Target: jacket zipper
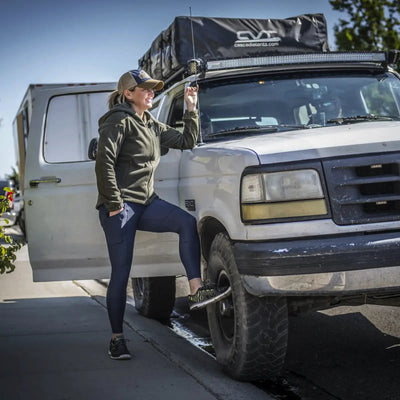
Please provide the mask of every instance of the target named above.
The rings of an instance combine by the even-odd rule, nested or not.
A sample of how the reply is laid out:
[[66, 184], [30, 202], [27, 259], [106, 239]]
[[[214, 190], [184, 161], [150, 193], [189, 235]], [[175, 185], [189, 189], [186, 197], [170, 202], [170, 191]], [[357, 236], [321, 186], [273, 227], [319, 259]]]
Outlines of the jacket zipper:
[[[155, 170], [153, 161], [149, 161], [150, 163], [150, 171], [149, 178], [147, 184], [147, 200], [149, 199], [150, 195], [150, 183], [154, 174], [154, 170]], [[151, 149], [152, 150], [151, 157], [152, 158], [154, 159], [155, 155], [155, 141], [154, 139], [155, 135], [155, 131], [154, 133], [149, 124], [147, 128], [148, 129], [150, 133]]]

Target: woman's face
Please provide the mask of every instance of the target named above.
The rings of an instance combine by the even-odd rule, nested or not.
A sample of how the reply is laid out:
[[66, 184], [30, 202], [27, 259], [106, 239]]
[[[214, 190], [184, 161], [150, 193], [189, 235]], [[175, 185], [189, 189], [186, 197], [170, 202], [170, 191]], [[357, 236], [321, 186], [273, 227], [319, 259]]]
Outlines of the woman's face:
[[152, 104], [154, 96], [154, 91], [151, 89], [146, 89], [138, 87], [137, 86], [134, 90], [129, 92], [130, 96], [128, 98], [133, 104], [134, 107], [136, 111], [140, 111], [142, 112], [152, 107]]

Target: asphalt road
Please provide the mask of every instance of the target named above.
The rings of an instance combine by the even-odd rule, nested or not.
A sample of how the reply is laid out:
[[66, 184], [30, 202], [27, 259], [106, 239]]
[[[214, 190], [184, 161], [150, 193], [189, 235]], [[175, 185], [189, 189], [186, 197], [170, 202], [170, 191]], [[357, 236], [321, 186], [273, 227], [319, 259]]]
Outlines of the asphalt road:
[[[328, 311], [308, 313], [296, 318], [292, 318], [290, 322], [290, 333], [286, 372], [289, 381], [299, 385], [305, 393], [301, 398], [325, 400], [337, 399], [348, 400], [396, 400], [400, 398], [400, 307], [364, 305], [356, 307], [339, 307]], [[314, 387], [320, 390], [316, 397], [312, 397]]]

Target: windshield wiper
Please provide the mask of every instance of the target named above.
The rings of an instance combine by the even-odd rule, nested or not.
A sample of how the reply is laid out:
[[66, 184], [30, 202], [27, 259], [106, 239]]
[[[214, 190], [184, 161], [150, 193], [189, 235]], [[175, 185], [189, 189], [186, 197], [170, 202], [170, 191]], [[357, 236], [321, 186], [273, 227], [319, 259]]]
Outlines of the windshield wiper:
[[383, 116], [371, 114], [366, 114], [368, 115], [361, 115], [346, 117], [339, 117], [328, 120], [327, 123], [335, 123], [339, 124], [346, 123], [355, 123], [367, 121], [386, 121], [399, 120], [399, 117], [389, 116]]
[[281, 128], [298, 129], [311, 129], [315, 127], [319, 127], [321, 125], [315, 125], [297, 124], [279, 124], [281, 125], [277, 125]]
[[276, 125], [269, 125], [267, 126], [255, 126], [257, 127], [252, 126], [244, 127], [242, 126], [229, 129], [221, 130], [211, 134], [205, 136], [208, 138], [212, 138], [220, 136], [246, 132], [247, 133], [268, 133], [275, 132], [279, 130], [279, 127]]
[[309, 129], [313, 127], [311, 126], [299, 124], [294, 125], [286, 124], [279, 124], [277, 125], [271, 125], [255, 126], [257, 127], [251, 126], [244, 127], [242, 126], [233, 128], [219, 131], [213, 133], [206, 136], [208, 138], [213, 138], [221, 136], [234, 134], [239, 133], [271, 133], [288, 129], [305, 129], [305, 128]]

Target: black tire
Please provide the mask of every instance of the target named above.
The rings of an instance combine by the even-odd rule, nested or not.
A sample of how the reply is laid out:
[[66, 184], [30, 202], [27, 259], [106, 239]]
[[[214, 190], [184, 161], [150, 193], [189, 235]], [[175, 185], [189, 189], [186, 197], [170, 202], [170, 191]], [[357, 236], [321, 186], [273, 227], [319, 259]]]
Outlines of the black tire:
[[175, 293], [176, 289], [175, 282], [175, 276], [166, 276], [164, 277], [138, 278], [132, 278], [132, 282], [135, 304], [136, 308], [140, 314], [146, 317], [160, 320], [164, 320], [168, 319], [172, 312], [175, 301]]
[[249, 294], [244, 288], [237, 268], [232, 249], [232, 245], [226, 235], [220, 233], [215, 238], [211, 247], [207, 273], [208, 278], [219, 287], [231, 285], [232, 289], [232, 295], [226, 299], [207, 307], [208, 322], [212, 340], [218, 363], [222, 365], [224, 371], [233, 378], [246, 381], [257, 381], [269, 379], [279, 374], [285, 362], [288, 332], [288, 317], [286, 297], [257, 297]]

